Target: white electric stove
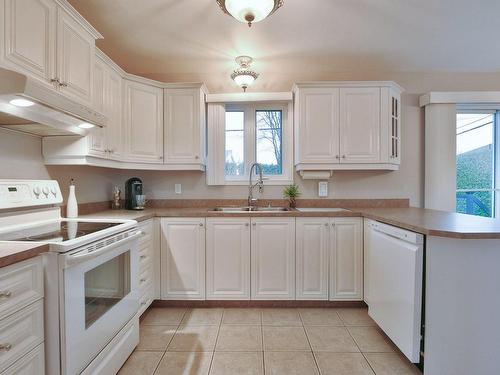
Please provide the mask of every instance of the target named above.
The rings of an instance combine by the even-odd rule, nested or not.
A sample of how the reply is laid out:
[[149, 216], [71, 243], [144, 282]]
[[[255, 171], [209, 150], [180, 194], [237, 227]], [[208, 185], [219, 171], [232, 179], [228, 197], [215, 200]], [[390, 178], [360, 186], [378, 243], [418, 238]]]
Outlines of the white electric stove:
[[80, 219], [62, 219], [59, 205], [63, 202], [57, 181], [23, 180], [0, 180], [0, 241], [49, 244], [49, 253], [44, 255], [45, 279], [45, 317], [46, 373], [53, 375], [96, 374], [115, 374], [138, 343], [138, 321], [137, 312], [139, 308], [138, 279], [138, 240], [141, 235], [134, 220]]

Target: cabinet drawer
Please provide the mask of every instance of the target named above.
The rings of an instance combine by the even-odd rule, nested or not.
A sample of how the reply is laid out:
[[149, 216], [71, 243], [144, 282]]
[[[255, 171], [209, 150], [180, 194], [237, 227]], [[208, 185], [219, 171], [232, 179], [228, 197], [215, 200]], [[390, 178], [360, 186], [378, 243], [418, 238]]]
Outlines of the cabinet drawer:
[[151, 252], [150, 249], [141, 249], [139, 253], [139, 272], [142, 272], [142, 270], [151, 266], [153, 262], [152, 250]]
[[153, 301], [153, 293], [152, 291], [148, 291], [142, 295], [140, 299], [140, 303], [139, 314], [140, 315], [150, 306]]
[[32, 259], [25, 261], [6, 267], [0, 269], [0, 319], [4, 318], [43, 297], [43, 274], [41, 257], [37, 257]]
[[140, 223], [139, 222], [138, 227], [140, 231], [144, 232], [144, 234], [140, 239], [140, 243], [145, 243], [143, 242], [151, 241], [153, 237], [154, 228], [153, 225], [153, 220], [148, 220]]
[[0, 345], [8, 346], [8, 350], [0, 351], [0, 371], [4, 370], [31, 350], [43, 342], [44, 338], [43, 317], [43, 300], [39, 300], [31, 305], [16, 313], [0, 321]]
[[150, 266], [140, 271], [139, 282], [139, 288], [142, 292], [144, 286], [153, 284], [153, 268], [154, 267]]
[[41, 344], [34, 349], [16, 362], [6, 370], [0, 374], [2, 375], [45, 375], [44, 346], [45, 345]]

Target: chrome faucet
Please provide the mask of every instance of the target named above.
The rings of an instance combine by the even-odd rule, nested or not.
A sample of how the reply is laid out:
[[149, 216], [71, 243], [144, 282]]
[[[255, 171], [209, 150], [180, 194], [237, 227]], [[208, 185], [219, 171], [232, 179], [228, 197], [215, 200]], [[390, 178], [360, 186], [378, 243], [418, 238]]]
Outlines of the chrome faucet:
[[[249, 207], [253, 207], [257, 203], [257, 199], [253, 197], [253, 188], [258, 185], [259, 193], [262, 193], [263, 189], [263, 181], [262, 166], [258, 163], [254, 163], [251, 167], [249, 177], [249, 186], [248, 205]], [[252, 176], [254, 169], [254, 167], [257, 171], [258, 169], [259, 177], [258, 181], [254, 184], [252, 182]]]

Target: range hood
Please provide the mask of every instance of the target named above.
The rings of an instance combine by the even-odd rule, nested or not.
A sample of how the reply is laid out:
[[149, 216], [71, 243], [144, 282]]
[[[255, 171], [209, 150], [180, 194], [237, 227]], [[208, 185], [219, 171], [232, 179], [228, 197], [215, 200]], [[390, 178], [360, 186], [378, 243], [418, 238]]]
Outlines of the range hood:
[[90, 108], [68, 98], [30, 77], [8, 69], [0, 68], [0, 127], [12, 129], [41, 136], [77, 135], [84, 136], [88, 133], [88, 128], [93, 126], [104, 127], [106, 120], [105, 116]]

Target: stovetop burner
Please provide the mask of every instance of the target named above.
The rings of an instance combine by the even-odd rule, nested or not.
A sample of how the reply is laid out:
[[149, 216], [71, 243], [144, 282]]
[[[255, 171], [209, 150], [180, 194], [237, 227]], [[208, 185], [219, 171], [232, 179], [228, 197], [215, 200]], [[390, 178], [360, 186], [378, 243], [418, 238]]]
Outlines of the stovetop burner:
[[63, 242], [84, 236], [102, 230], [116, 226], [122, 223], [97, 222], [81, 221], [59, 221], [46, 225], [28, 228], [23, 230], [4, 234], [0, 236], [0, 240], [36, 242]]

